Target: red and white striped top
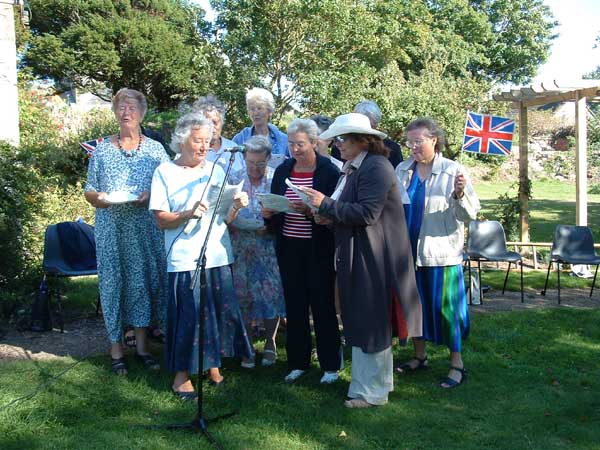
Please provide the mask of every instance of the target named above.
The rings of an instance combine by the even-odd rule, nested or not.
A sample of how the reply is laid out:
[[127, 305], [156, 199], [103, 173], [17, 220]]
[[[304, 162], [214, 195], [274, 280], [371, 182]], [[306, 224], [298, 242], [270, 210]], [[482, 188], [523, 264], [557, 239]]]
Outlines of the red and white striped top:
[[[283, 235], [287, 237], [310, 239], [312, 236], [312, 222], [302, 214], [296, 213], [286, 213], [284, 218], [283, 231]], [[313, 187], [313, 172], [300, 172], [292, 171], [290, 175], [289, 179], [294, 185], [299, 186]], [[302, 201], [288, 186], [284, 195], [291, 201], [296, 202]]]

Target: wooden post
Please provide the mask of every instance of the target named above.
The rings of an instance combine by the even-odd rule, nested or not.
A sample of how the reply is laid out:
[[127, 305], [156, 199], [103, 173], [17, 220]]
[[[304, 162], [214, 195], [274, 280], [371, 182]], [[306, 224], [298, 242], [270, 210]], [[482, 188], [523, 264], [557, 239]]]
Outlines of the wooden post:
[[16, 53], [14, 13], [14, 1], [0, 1], [0, 97], [2, 100], [2, 106], [0, 109], [0, 140], [5, 140], [16, 146], [19, 146], [19, 116], [17, 82]]
[[521, 102], [519, 102], [519, 187], [520, 217], [521, 242], [529, 242], [529, 215], [528, 202], [529, 198], [528, 193], [529, 188], [528, 167], [528, 126], [527, 107]]
[[587, 122], [586, 97], [581, 95], [581, 91], [576, 91], [575, 112], [575, 120], [576, 142], [575, 155], [576, 177], [576, 225], [587, 226]]

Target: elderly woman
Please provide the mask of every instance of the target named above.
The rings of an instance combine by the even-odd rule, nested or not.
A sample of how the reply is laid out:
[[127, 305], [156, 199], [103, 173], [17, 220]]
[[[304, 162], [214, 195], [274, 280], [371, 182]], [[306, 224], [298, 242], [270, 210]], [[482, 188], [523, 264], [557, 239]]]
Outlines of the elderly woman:
[[286, 347], [290, 372], [285, 378], [285, 382], [293, 382], [303, 375], [309, 367], [312, 347], [309, 308], [312, 313], [316, 339], [317, 355], [324, 373], [320, 383], [334, 383], [339, 377], [338, 372], [342, 364], [342, 357], [339, 332], [334, 302], [333, 234], [327, 227], [314, 222], [311, 210], [285, 182], [289, 179], [295, 186], [312, 187], [329, 195], [334, 191], [340, 172], [328, 159], [317, 153], [318, 128], [311, 119], [295, 119], [288, 127], [291, 158], [283, 162], [276, 170], [272, 181], [271, 192], [288, 198], [294, 211], [276, 214], [263, 208], [263, 214], [276, 234], [276, 252], [284, 290], [287, 320], [287, 331]]
[[361, 114], [351, 113], [337, 117], [331, 127], [319, 137], [325, 139], [336, 137], [341, 154], [345, 161], [344, 176], [333, 194], [325, 194], [316, 189], [305, 189], [313, 205], [318, 208], [317, 222], [332, 224], [335, 229], [336, 263], [338, 284], [346, 344], [352, 346], [352, 378], [345, 407], [362, 408], [387, 404], [389, 392], [393, 390], [392, 321], [391, 312], [394, 306], [399, 306], [403, 318], [399, 335], [400, 339], [421, 334], [421, 307], [415, 282], [413, 264], [398, 184], [392, 166], [387, 160], [388, 150], [383, 144], [384, 133], [371, 128], [368, 118]]
[[[206, 161], [212, 136], [212, 123], [201, 115], [191, 113], [179, 119], [172, 136], [171, 148], [181, 157], [160, 165], [154, 174], [149, 208], [154, 211], [159, 227], [165, 231], [165, 247], [167, 255], [169, 288], [165, 360], [166, 368], [175, 374], [172, 389], [183, 400], [195, 398], [196, 394], [189, 375], [199, 373], [198, 344], [198, 310], [200, 306], [200, 289], [190, 290], [190, 284], [213, 211], [206, 202], [207, 192], [211, 185], [224, 183], [224, 172], [219, 166]], [[204, 353], [202, 367], [208, 369], [211, 382], [216, 385], [224, 382], [219, 370], [221, 357], [236, 356], [252, 358], [253, 354], [243, 323], [233, 284], [231, 265], [233, 258], [227, 227], [222, 217], [218, 217], [213, 226], [206, 254], [207, 298], [202, 300], [205, 313]], [[247, 196], [241, 192], [235, 199], [229, 213], [231, 218], [237, 210], [247, 204]], [[186, 225], [191, 218], [200, 218], [188, 234], [183, 231]]]
[[260, 135], [265, 136], [270, 140], [272, 147], [272, 154], [280, 154], [289, 156], [288, 145], [288, 136], [270, 122], [275, 108], [275, 102], [272, 94], [265, 89], [259, 88], [253, 88], [247, 92], [246, 97], [247, 110], [252, 122], [252, 126], [245, 128], [233, 137], [233, 141], [238, 145], [242, 145], [251, 137], [255, 135]]
[[466, 373], [461, 355], [462, 341], [469, 334], [469, 322], [462, 266], [464, 238], [464, 221], [475, 220], [480, 204], [472, 186], [464, 174], [464, 169], [457, 163], [442, 157], [441, 150], [447, 147], [444, 133], [431, 118], [421, 118], [410, 122], [405, 132], [407, 146], [412, 152], [412, 156], [395, 169], [402, 190], [406, 196], [405, 213], [416, 266], [416, 278], [423, 309], [423, 336], [413, 341], [416, 356], [396, 369], [400, 374], [426, 368], [428, 364], [425, 346], [425, 340], [447, 346], [450, 351], [450, 370], [448, 376], [439, 384], [444, 388], [452, 388], [461, 384], [465, 379]]
[[[213, 128], [213, 135], [210, 147], [210, 151], [206, 159], [210, 162], [215, 162], [225, 169], [226, 169], [231, 156], [231, 153], [226, 150], [230, 148], [236, 147], [237, 143], [222, 136], [221, 132], [225, 121], [225, 106], [218, 98], [213, 95], [202, 97], [195, 101], [192, 107], [192, 112], [201, 114], [212, 122]], [[235, 154], [231, 173], [241, 171], [245, 166], [242, 154], [239, 152]]]
[[[246, 169], [232, 175], [232, 183], [243, 182], [243, 191], [247, 193], [249, 202], [247, 207], [240, 209], [237, 216], [230, 225], [235, 260], [234, 269], [234, 283], [247, 328], [253, 322], [263, 322], [266, 333], [266, 337], [262, 361], [262, 366], [271, 366], [277, 359], [275, 339], [280, 318], [285, 316], [285, 306], [280, 275], [275, 254], [274, 235], [268, 233], [262, 217], [258, 194], [265, 194], [270, 192], [274, 171], [268, 164], [271, 153], [271, 142], [264, 136], [254, 136], [245, 142], [246, 151], [244, 155]], [[247, 361], [243, 365], [249, 369], [254, 366], [253, 362]]]
[[159, 368], [158, 362], [149, 354], [146, 330], [152, 319], [159, 321], [163, 319], [166, 294], [166, 262], [164, 254], [162, 233], [157, 229], [153, 215], [147, 210], [153, 171], [163, 162], [169, 159], [161, 144], [141, 134], [140, 124], [148, 108], [144, 95], [134, 90], [125, 88], [118, 91], [112, 102], [112, 108], [119, 126], [118, 134], [102, 141], [97, 147], [90, 160], [85, 195], [86, 200], [96, 208], [95, 233], [100, 296], [106, 328], [111, 347], [112, 371], [119, 375], [127, 375], [127, 366], [122, 348], [123, 327], [134, 326], [136, 339], [136, 353], [147, 369], [155, 370]]

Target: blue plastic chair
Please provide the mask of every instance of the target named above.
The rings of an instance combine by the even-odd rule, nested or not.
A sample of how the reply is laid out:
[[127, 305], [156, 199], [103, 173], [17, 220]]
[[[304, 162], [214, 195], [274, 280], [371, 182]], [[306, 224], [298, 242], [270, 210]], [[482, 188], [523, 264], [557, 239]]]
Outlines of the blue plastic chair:
[[590, 293], [590, 299], [594, 289], [599, 264], [600, 266], [600, 257], [595, 253], [593, 236], [590, 227], [583, 226], [557, 225], [555, 229], [555, 233], [551, 251], [547, 274], [544, 289], [541, 293], [542, 295], [546, 294], [549, 276], [553, 261], [557, 266], [558, 288], [558, 301], [559, 305], [561, 301], [560, 292], [560, 263], [575, 264], [596, 265], [596, 268]]
[[[467, 252], [469, 259], [469, 278], [471, 278], [471, 261], [477, 261], [478, 265], [480, 295], [483, 300], [481, 289], [482, 282], [481, 277], [481, 261], [509, 262], [503, 286], [502, 293], [504, 295], [508, 277], [510, 271], [511, 265], [520, 262], [520, 275], [521, 303], [524, 303], [523, 276], [523, 271], [522, 256], [516, 252], [509, 251], [506, 246], [506, 240], [504, 230], [501, 224], [496, 221], [471, 221], [469, 224], [469, 230], [467, 242]], [[470, 303], [472, 300], [472, 294], [470, 291]]]
[[[94, 228], [84, 222], [77, 222], [66, 222], [47, 226], [45, 234], [44, 253], [42, 267], [49, 280], [54, 279], [53, 283], [48, 283], [49, 289], [50, 303], [52, 296], [56, 296], [61, 333], [64, 331], [64, 322], [62, 312], [60, 285], [59, 278], [97, 275], [97, 268], [95, 258], [95, 251]], [[83, 239], [72, 240], [68, 246], [61, 242], [59, 228], [60, 224], [71, 224], [79, 230]], [[79, 259], [80, 255], [93, 254], [94, 258]], [[80, 251], [65, 253], [67, 248], [74, 248]], [[96, 306], [96, 313], [99, 313], [99, 297]]]

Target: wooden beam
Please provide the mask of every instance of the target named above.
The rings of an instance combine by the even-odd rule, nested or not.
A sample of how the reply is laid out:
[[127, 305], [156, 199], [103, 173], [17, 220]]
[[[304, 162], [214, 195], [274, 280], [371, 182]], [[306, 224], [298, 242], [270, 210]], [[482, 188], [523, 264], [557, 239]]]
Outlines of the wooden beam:
[[529, 211], [528, 207], [529, 195], [528, 160], [528, 125], [527, 108], [522, 101], [519, 105], [519, 190], [520, 212], [520, 218], [521, 242], [529, 242]]
[[577, 92], [575, 108], [576, 117], [575, 118], [576, 144], [575, 152], [576, 180], [576, 225], [587, 226], [587, 119], [586, 97]]

